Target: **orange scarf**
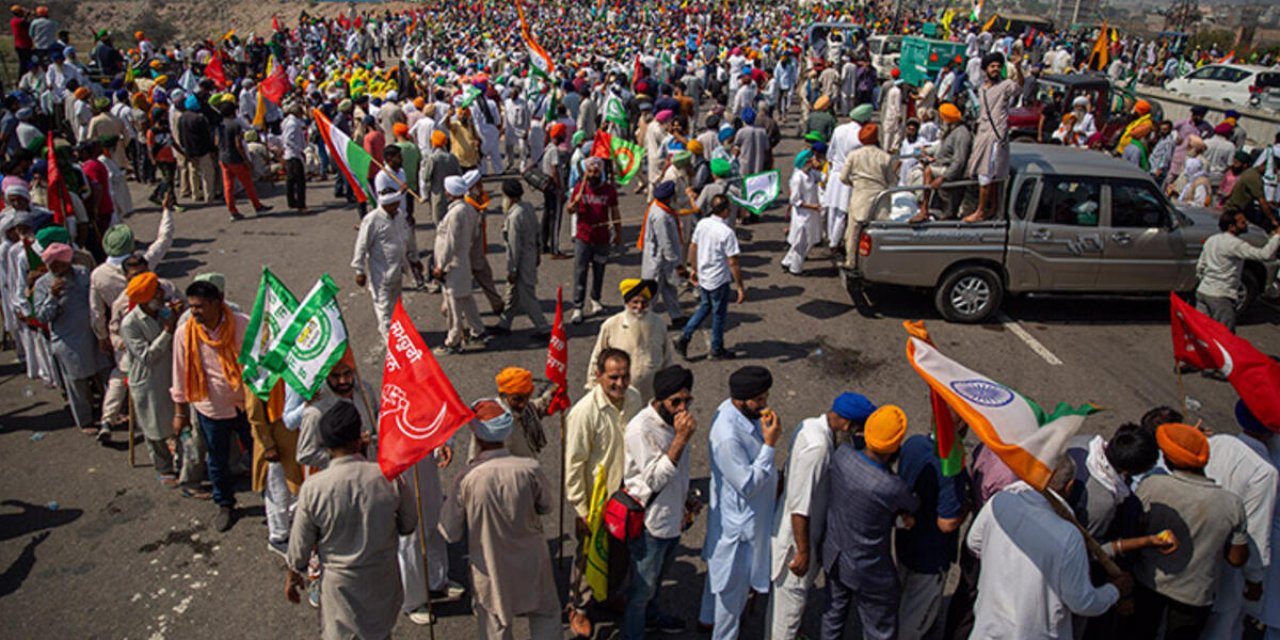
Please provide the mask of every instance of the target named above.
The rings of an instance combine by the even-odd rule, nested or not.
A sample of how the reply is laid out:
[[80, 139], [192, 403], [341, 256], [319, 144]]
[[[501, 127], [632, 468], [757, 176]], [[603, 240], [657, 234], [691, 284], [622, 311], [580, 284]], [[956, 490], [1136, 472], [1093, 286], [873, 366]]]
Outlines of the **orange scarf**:
[[481, 196], [483, 199], [478, 201], [469, 194], [465, 196], [465, 201], [476, 209], [479, 214], [479, 224], [481, 235], [481, 246], [487, 248], [487, 226], [484, 220], [484, 216], [490, 203], [490, 198], [488, 194], [482, 192]]
[[[637, 242], [637, 249], [643, 250], [645, 233], [647, 226], [648, 214], [646, 209], [646, 214], [642, 221], [639, 238]], [[660, 201], [655, 200], [650, 203], [657, 206], [665, 211], [669, 214], [677, 216], [676, 218], [678, 232], [681, 228], [680, 221], [677, 213], [667, 205]]]
[[201, 343], [207, 345], [215, 350], [224, 375], [231, 384], [234, 391], [240, 391], [241, 387], [242, 369], [237, 360], [238, 352], [235, 343], [235, 319], [230, 308], [224, 302], [222, 306], [223, 334], [217, 339], [211, 339], [202, 324], [193, 318], [189, 318], [186, 324], [183, 338], [187, 354], [186, 369], [183, 373], [185, 382], [187, 399], [192, 402], [200, 401], [208, 399], [207, 379], [200, 354]]

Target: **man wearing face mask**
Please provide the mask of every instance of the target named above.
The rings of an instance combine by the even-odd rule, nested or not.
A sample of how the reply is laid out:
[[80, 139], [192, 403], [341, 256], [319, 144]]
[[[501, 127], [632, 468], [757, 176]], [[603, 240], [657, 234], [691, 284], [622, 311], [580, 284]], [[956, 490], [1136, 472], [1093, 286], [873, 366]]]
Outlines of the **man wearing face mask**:
[[830, 503], [826, 518], [826, 534], [822, 551], [822, 563], [831, 591], [830, 603], [822, 618], [821, 639], [828, 640], [842, 639], [851, 608], [856, 607], [865, 639], [888, 640], [896, 637], [901, 586], [891, 553], [891, 544], [896, 521], [904, 529], [911, 529], [919, 501], [905, 481], [892, 471], [907, 430], [907, 420], [903, 411], [894, 405], [884, 405], [866, 417], [863, 433], [866, 448], [859, 450], [851, 443], [844, 444], [832, 454], [829, 475], [831, 494], [843, 497]]
[[670, 365], [672, 361], [672, 347], [665, 335], [667, 328], [659, 316], [649, 310], [653, 289], [652, 281], [631, 278], [620, 282], [620, 290], [625, 306], [623, 311], [609, 318], [601, 325], [591, 357], [585, 388], [589, 390], [596, 386], [599, 372], [596, 367], [596, 357], [608, 348], [620, 349], [629, 354], [631, 362], [630, 372], [632, 386], [639, 391], [643, 400], [647, 401], [653, 397], [653, 376], [656, 371]]
[[677, 278], [688, 278], [688, 270], [684, 265], [684, 245], [676, 212], [671, 205], [676, 191], [675, 186], [670, 182], [662, 182], [654, 190], [654, 201], [650, 204], [643, 227], [641, 279], [650, 282], [662, 300], [670, 320], [670, 328], [682, 328], [685, 322], [685, 316], [680, 306], [676, 286]]
[[[605, 270], [609, 256], [610, 246], [619, 247], [623, 244], [617, 191], [614, 185], [605, 180], [603, 162], [600, 158], [592, 157], [585, 160], [586, 180], [577, 185], [566, 208], [576, 212], [576, 231], [574, 239], [574, 275], [573, 304], [575, 308], [571, 318], [571, 323], [580, 324], [583, 320], [585, 306], [586, 316], [592, 316], [603, 310], [600, 300], [602, 293]], [[589, 269], [592, 277], [590, 296], [588, 303], [587, 279]]]
[[178, 482], [169, 441], [172, 436], [165, 428], [172, 424], [174, 408], [169, 392], [172, 380], [172, 352], [173, 336], [179, 314], [167, 304], [165, 292], [160, 286], [159, 278], [153, 272], [144, 272], [130, 279], [124, 292], [133, 308], [124, 317], [120, 325], [120, 334], [127, 357], [127, 379], [137, 425], [144, 435], [151, 460], [161, 482], [167, 486], [175, 486]]
[[641, 640], [650, 629], [675, 634], [685, 629], [683, 620], [661, 614], [656, 605], [663, 578], [674, 557], [685, 522], [685, 503], [689, 485], [689, 465], [688, 446], [696, 428], [696, 422], [691, 413], [693, 374], [689, 369], [676, 365], [659, 370], [654, 378], [654, 400], [627, 424], [625, 438], [624, 486], [635, 500], [646, 505], [643, 530], [638, 538], [630, 542], [630, 580], [622, 635], [624, 640]]
[[89, 299], [90, 278], [88, 269], [71, 263], [74, 250], [67, 244], [53, 243], [46, 247], [40, 257], [48, 269], [34, 284], [33, 302], [35, 318], [48, 326], [52, 355], [62, 375], [68, 404], [77, 427], [88, 430], [93, 424], [93, 412], [91, 404], [91, 384], [102, 375], [110, 364], [106, 353], [101, 350], [90, 326]]
[[776, 497], [777, 471], [774, 461], [775, 449], [782, 432], [779, 417], [768, 408], [769, 393], [773, 380], [769, 370], [758, 366], [745, 366], [736, 371], [729, 377], [730, 397], [719, 406], [712, 418], [710, 437], [710, 457], [711, 471], [709, 519], [702, 555], [708, 566], [699, 619], [704, 628], [714, 625], [712, 635], [715, 640], [730, 640], [738, 637], [741, 617], [750, 591], [766, 594], [770, 587], [770, 534]]

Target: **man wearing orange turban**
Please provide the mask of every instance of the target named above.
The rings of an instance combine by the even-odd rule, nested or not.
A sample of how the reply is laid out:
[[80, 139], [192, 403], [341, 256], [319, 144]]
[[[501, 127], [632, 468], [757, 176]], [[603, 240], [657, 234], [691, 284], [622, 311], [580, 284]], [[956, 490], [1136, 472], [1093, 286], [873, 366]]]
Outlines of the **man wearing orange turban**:
[[[529, 370], [517, 367], [507, 367], [500, 371], [495, 378], [498, 394], [497, 401], [515, 418], [511, 435], [506, 439], [506, 447], [512, 455], [535, 459], [548, 442], [540, 420], [546, 416], [546, 408], [550, 400], [552, 388], [538, 398], [532, 398], [535, 389], [532, 374]], [[473, 438], [468, 460], [474, 459], [480, 451]]]
[[860, 452], [851, 444], [842, 445], [831, 456], [829, 471], [830, 495], [839, 497], [829, 502], [825, 538], [821, 556], [831, 592], [831, 603], [823, 616], [822, 637], [842, 637], [851, 605], [856, 602], [865, 637], [885, 638], [896, 637], [901, 587], [892, 556], [891, 544], [896, 521], [901, 520], [903, 528], [912, 528], [919, 501], [907, 484], [892, 468], [906, 433], [907, 420], [903, 411], [894, 405], [885, 405], [872, 412], [865, 420], [863, 431], [866, 447]]
[[1249, 555], [1246, 513], [1241, 498], [1206, 477], [1203, 470], [1211, 458], [1207, 437], [1197, 427], [1172, 422], [1156, 428], [1156, 439], [1170, 473], [1147, 476], [1134, 491], [1143, 506], [1145, 533], [1156, 534], [1167, 529], [1176, 533], [1180, 544], [1167, 555], [1152, 547], [1138, 553], [1134, 576], [1136, 583], [1134, 629], [1153, 629], [1165, 624], [1167, 637], [1199, 637], [1208, 622], [1214, 602], [1215, 585], [1221, 572], [1232, 570], [1222, 564], [1223, 556], [1232, 567], [1242, 567]]
[[131, 307], [121, 320], [119, 334], [125, 348], [126, 373], [135, 422], [144, 435], [149, 455], [162, 484], [173, 487], [178, 481], [174, 461], [167, 442], [173, 437], [172, 427], [174, 407], [169, 391], [172, 381], [172, 344], [178, 314], [165, 306], [159, 278], [150, 271], [134, 276], [124, 289]]

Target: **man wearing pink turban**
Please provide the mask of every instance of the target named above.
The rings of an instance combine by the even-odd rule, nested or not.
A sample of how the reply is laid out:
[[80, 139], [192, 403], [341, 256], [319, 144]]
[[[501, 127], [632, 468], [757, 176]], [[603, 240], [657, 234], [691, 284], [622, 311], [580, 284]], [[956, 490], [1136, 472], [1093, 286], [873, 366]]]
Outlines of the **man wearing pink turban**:
[[72, 264], [73, 248], [67, 244], [55, 241], [45, 248], [40, 257], [49, 270], [35, 282], [33, 299], [35, 318], [48, 326], [52, 353], [64, 383], [67, 400], [74, 422], [87, 434], [97, 434], [99, 441], [104, 442], [110, 439], [110, 431], [105, 425], [100, 429], [95, 429], [91, 399], [91, 384], [110, 364], [105, 353], [101, 351], [91, 327], [89, 298], [90, 278], [88, 268]]

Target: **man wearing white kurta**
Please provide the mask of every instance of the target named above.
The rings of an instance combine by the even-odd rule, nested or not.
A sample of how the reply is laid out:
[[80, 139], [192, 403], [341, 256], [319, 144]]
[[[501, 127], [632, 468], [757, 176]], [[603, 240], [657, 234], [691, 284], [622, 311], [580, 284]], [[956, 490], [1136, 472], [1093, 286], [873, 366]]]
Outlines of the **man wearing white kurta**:
[[784, 488], [774, 515], [771, 545], [772, 561], [770, 574], [773, 586], [765, 626], [768, 639], [789, 640], [797, 637], [802, 620], [807, 596], [822, 565], [819, 555], [822, 547], [829, 493], [828, 467], [837, 432], [847, 432], [855, 423], [860, 424], [877, 408], [861, 394], [843, 393], [835, 401], [830, 412], [804, 420], [795, 430], [789, 451]]
[[404, 266], [415, 265], [421, 268], [414, 234], [401, 212], [403, 195], [397, 188], [378, 195], [379, 207], [364, 217], [360, 224], [351, 265], [356, 272], [356, 284], [361, 287], [368, 286], [373, 302], [379, 330], [385, 340], [394, 307], [402, 292]]
[[776, 492], [777, 476], [773, 451], [782, 433], [778, 416], [767, 409], [772, 376], [764, 367], [749, 366], [738, 369], [729, 377], [730, 398], [720, 405], [713, 416], [710, 437], [711, 484], [708, 526], [702, 555], [708, 566], [699, 619], [702, 624], [715, 624], [712, 636], [715, 640], [729, 640], [738, 637], [741, 616], [750, 591], [768, 593], [770, 585], [770, 552], [769, 543]]
[[443, 183], [449, 202], [447, 213], [436, 230], [433, 277], [443, 283], [444, 310], [448, 318], [449, 328], [444, 345], [435, 349], [438, 355], [460, 352], [465, 342], [478, 338], [483, 331], [476, 302], [472, 294], [473, 278], [471, 255], [471, 246], [480, 236], [476, 227], [480, 222], [480, 214], [465, 199], [466, 194], [479, 179], [479, 170], [473, 170], [462, 176], [449, 176]]
[[823, 203], [827, 211], [826, 231], [829, 247], [834, 250], [843, 246], [848, 210], [848, 203], [852, 194], [852, 187], [841, 182], [837, 177], [842, 173], [848, 154], [862, 145], [858, 138], [862, 126], [869, 121], [873, 113], [873, 109], [870, 104], [863, 104], [852, 110], [850, 114], [852, 121], [836, 127], [833, 132], [828, 151], [829, 165]]
[[819, 197], [819, 169], [820, 159], [810, 150], [802, 150], [796, 157], [794, 162], [795, 168], [789, 183], [791, 216], [787, 237], [789, 248], [782, 260], [782, 266], [793, 275], [801, 275], [806, 256], [811, 247], [820, 241], [822, 208]]
[[1220, 569], [1217, 576], [1213, 608], [1201, 636], [1205, 640], [1242, 637], [1244, 614], [1259, 618], [1261, 603], [1255, 595], [1265, 592], [1263, 586], [1270, 561], [1272, 525], [1276, 505], [1278, 473], [1267, 448], [1272, 433], [1256, 421], [1240, 420], [1243, 431], [1237, 435], [1219, 434], [1209, 438], [1210, 456], [1204, 475], [1238, 496], [1244, 504], [1249, 548], [1249, 556], [1244, 566], [1238, 569], [1227, 564]]
[[[1116, 584], [1110, 583], [1095, 588], [1090, 581], [1087, 551], [1079, 530], [1056, 514], [1047, 497], [1020, 480], [996, 494], [984, 505], [971, 526], [966, 543], [975, 556], [992, 560], [983, 564], [979, 578], [973, 638], [1072, 638], [1072, 615], [1095, 616], [1103, 614], [1119, 600], [1121, 594]], [[1059, 500], [1075, 473], [1075, 464], [1063, 457], [1050, 480], [1047, 495]], [[1132, 583], [1126, 576], [1121, 582]]]

